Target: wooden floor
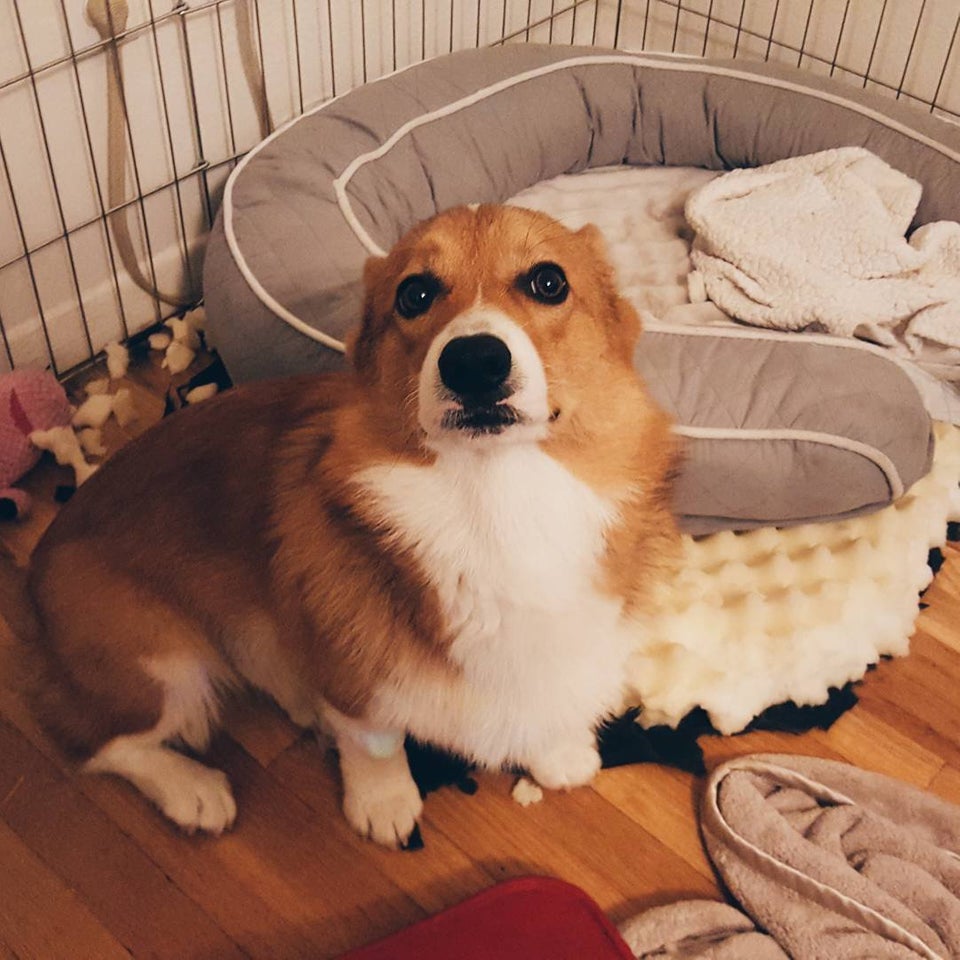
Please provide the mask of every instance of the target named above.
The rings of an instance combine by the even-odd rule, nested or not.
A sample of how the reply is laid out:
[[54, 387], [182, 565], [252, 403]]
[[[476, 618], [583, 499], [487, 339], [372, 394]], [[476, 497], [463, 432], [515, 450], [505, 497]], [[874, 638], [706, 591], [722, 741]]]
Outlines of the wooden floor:
[[[526, 874], [550, 874], [581, 885], [617, 923], [651, 906], [686, 898], [717, 898], [721, 895], [699, 844], [695, 813], [699, 784], [691, 775], [650, 765], [603, 771], [592, 787], [546, 797], [542, 803], [523, 809], [510, 798], [511, 778], [482, 774], [474, 797], [447, 788], [427, 798], [423, 824], [424, 849], [414, 853], [391, 853], [355, 837], [339, 813], [337, 772], [330, 756], [266, 702], [237, 703], [212, 751], [211, 762], [228, 771], [240, 810], [234, 831], [218, 839], [182, 836], [124, 782], [76, 775], [36, 728], [16, 694], [0, 684], [0, 958], [83, 958], [146, 957], [217, 960], [236, 957], [322, 959], [383, 936], [505, 878]], [[927, 595], [909, 657], [881, 664], [860, 686], [861, 703], [828, 731], [799, 735], [760, 733], [731, 738], [703, 738], [708, 762], [757, 751], [783, 751], [841, 759], [894, 776], [960, 803], [960, 552], [949, 546], [946, 563]], [[46, 463], [29, 480], [38, 502], [32, 520], [0, 526], [0, 540], [23, 559], [55, 512], [53, 490], [67, 475]], [[154, 359], [130, 376], [142, 416], [131, 432], [143, 429], [161, 414], [164, 379]], [[114, 426], [108, 438], [114, 448], [128, 435]], [[0, 643], [9, 648], [9, 636], [0, 620]]]

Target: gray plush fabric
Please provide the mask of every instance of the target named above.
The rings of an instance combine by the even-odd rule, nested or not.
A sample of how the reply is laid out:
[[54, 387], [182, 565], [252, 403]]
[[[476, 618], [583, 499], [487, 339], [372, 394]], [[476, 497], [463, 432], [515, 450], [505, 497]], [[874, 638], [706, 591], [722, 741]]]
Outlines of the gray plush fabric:
[[[530, 45], [511, 45], [438, 58], [357, 89], [295, 122], [252, 153], [233, 175], [207, 249], [205, 293], [210, 330], [235, 380], [336, 368], [344, 363], [340, 353], [315, 338], [341, 341], [359, 317], [361, 265], [372, 250], [385, 250], [417, 221], [462, 202], [499, 202], [539, 180], [611, 163], [694, 165], [717, 169], [754, 165], [841, 145], [862, 144], [925, 186], [917, 221], [960, 218], [960, 194], [953, 188], [959, 164], [935, 145], [960, 151], [960, 130], [894, 102], [811, 76], [769, 65], [695, 61], [601, 50]], [[772, 438], [747, 442], [692, 437], [677, 502], [685, 526], [691, 533], [843, 516], [886, 504], [899, 486], [856, 453], [838, 454], [836, 446]], [[659, 347], [650, 340], [644, 354], [659, 369], [663, 397], [683, 424], [690, 416], [668, 399], [692, 393], [698, 419], [717, 412], [728, 425], [727, 399], [745, 380], [741, 365], [719, 366], [708, 359], [714, 349], [701, 340], [684, 342], [680, 363], [674, 347]], [[905, 487], [928, 469], [929, 427], [919, 398], [891, 362], [887, 373], [871, 357], [877, 396], [898, 398], [878, 410], [862, 405], [862, 419], [882, 421], [865, 432], [893, 435], [892, 446], [882, 449]], [[791, 387], [825, 416], [804, 418], [805, 430], [839, 433], [834, 414], [851, 406], [846, 375], [832, 380], [804, 356]], [[766, 363], [756, 368], [754, 411], [766, 410], [763, 429], [798, 429], [775, 403], [765, 400]], [[342, 185], [345, 199], [365, 240], [344, 216], [333, 185], [359, 156], [378, 150]], [[403, 127], [439, 109], [445, 114], [404, 132]], [[757, 498], [756, 490], [776, 490], [778, 496]], [[476, 101], [447, 109], [482, 90]]]
[[710, 774], [701, 806], [701, 826], [705, 847], [722, 880], [745, 913], [723, 904], [697, 901], [656, 908], [624, 924], [621, 931], [638, 958], [682, 957], [691, 960], [778, 960], [842, 960], [867, 957], [888, 960], [940, 960], [960, 956], [960, 808], [893, 779], [841, 763], [814, 758], [777, 755], [755, 755], [724, 763]]

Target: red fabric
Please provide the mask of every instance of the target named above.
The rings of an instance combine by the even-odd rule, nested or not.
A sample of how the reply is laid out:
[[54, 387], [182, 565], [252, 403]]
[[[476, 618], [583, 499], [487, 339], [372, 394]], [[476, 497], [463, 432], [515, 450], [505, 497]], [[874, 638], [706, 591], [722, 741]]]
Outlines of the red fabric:
[[633, 955], [614, 927], [594, 901], [579, 889], [565, 882], [549, 878], [528, 877], [508, 881], [484, 891], [462, 903], [383, 940], [345, 955], [341, 960], [635, 960]]

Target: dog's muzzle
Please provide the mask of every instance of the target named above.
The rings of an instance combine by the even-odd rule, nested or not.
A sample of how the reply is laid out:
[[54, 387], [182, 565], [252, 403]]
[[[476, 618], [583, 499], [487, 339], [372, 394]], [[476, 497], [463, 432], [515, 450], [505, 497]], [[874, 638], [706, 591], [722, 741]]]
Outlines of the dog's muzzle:
[[509, 347], [501, 338], [488, 333], [479, 333], [454, 338], [445, 345], [438, 359], [438, 368], [441, 381], [459, 403], [458, 407], [443, 414], [442, 426], [448, 429], [463, 429], [480, 432], [499, 432], [522, 419], [518, 411], [504, 401], [514, 393], [509, 381], [513, 360]]

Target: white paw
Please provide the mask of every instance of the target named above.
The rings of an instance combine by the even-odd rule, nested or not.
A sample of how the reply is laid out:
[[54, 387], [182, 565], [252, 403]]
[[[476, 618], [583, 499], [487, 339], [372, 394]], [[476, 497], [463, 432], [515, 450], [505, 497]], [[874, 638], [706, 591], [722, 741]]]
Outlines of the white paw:
[[236, 806], [228, 780], [223, 772], [206, 767], [198, 763], [192, 763], [189, 769], [185, 768], [164, 781], [156, 799], [161, 811], [189, 834], [199, 830], [218, 835], [233, 824], [236, 816]]
[[569, 789], [586, 784], [593, 780], [601, 766], [601, 759], [594, 745], [572, 744], [568, 743], [559, 746], [546, 753], [536, 761], [531, 763], [529, 769], [530, 774], [540, 785], [549, 789]]
[[359, 834], [391, 848], [406, 847], [416, 828], [423, 806], [419, 791], [408, 773], [405, 778], [393, 777], [366, 783], [360, 788], [346, 790], [343, 805], [344, 814], [351, 825]]

